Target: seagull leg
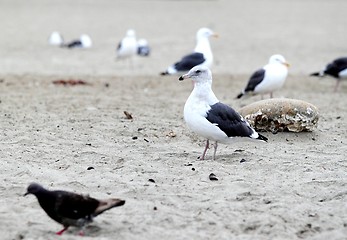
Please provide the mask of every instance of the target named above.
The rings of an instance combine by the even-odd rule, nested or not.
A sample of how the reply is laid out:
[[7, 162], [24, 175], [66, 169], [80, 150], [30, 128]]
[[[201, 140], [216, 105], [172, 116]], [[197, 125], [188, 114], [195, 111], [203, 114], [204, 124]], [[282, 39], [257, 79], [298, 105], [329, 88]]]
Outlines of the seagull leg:
[[207, 150], [209, 147], [209, 140], [207, 139], [206, 145], [202, 155], [200, 158], [200, 160], [204, 160]]
[[214, 145], [214, 149], [213, 160], [215, 160], [216, 153], [218, 145], [217, 140]]
[[340, 80], [337, 80], [337, 82], [334, 89], [334, 92], [337, 92], [339, 86]]
[[270, 92], [270, 98], [273, 98], [273, 92]]
[[78, 235], [80, 236], [84, 236], [84, 228], [83, 226], [80, 230]]
[[67, 230], [69, 226], [63, 226], [65, 227], [61, 230], [57, 232], [56, 231], [56, 235], [61, 235]]
[[85, 226], [84, 224], [80, 229], [80, 231], [78, 233], [79, 236], [83, 237], [84, 236], [84, 232]]

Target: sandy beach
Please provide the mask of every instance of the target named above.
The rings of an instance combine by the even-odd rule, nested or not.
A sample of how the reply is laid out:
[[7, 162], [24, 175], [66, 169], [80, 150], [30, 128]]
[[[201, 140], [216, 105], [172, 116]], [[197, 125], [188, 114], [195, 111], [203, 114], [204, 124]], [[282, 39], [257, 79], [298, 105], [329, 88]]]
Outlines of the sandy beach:
[[[114, 197], [126, 200], [126, 205], [105, 212], [86, 228], [84, 239], [323, 239], [346, 239], [347, 233], [347, 104], [347, 81], [342, 82], [338, 91], [334, 93], [335, 80], [329, 77], [321, 79], [309, 77], [310, 73], [322, 69], [329, 61], [347, 54], [346, 1], [338, 0], [250, 1], [207, 0], [177, 1], [134, 0], [128, 1], [89, 1], [0, 0], [0, 25], [3, 33], [0, 42], [0, 146], [2, 165], [0, 191], [0, 239], [81, 239], [76, 228], [71, 228], [61, 237], [54, 235], [61, 227], [44, 213], [34, 196], [22, 197], [29, 183], [37, 182], [50, 189], [61, 189], [89, 195], [100, 199]], [[220, 100], [236, 109], [259, 100], [260, 96], [239, 100], [234, 100], [253, 71], [266, 64], [271, 54], [280, 53], [292, 64], [285, 85], [275, 96], [304, 100], [318, 107], [320, 115], [318, 128], [312, 132], [292, 133], [261, 133], [270, 139], [268, 143], [242, 142], [231, 145], [219, 145], [216, 160], [212, 160], [213, 150], [208, 151], [205, 161], [198, 160], [206, 141], [190, 131], [183, 121], [183, 106], [192, 89], [190, 81], [178, 82], [179, 75], [163, 77], [158, 74], [195, 47], [195, 32], [201, 27], [209, 27], [219, 34], [219, 38], [210, 40], [214, 55], [213, 76], [213, 90]], [[124, 61], [115, 61], [116, 47], [128, 28], [136, 29], [137, 38], [147, 38], [152, 49], [151, 57], [136, 57], [132, 67]], [[83, 33], [89, 34], [94, 42], [91, 49], [65, 49], [48, 45], [47, 38], [52, 31], [60, 31], [68, 42]], [[54, 85], [53, 80], [81, 79], [89, 84], [70, 86]], [[209, 181], [209, 173], [214, 173], [219, 181]], [[124, 111], [130, 113], [134, 119], [127, 119]]]

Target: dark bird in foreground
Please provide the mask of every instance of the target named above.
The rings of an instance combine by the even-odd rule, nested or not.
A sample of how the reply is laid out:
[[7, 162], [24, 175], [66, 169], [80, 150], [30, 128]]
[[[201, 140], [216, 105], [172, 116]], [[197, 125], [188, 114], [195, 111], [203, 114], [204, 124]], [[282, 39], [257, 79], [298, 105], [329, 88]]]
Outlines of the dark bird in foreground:
[[84, 235], [82, 230], [85, 225], [93, 221], [92, 219], [105, 211], [115, 207], [121, 206], [125, 204], [125, 200], [114, 199], [99, 200], [91, 197], [70, 192], [58, 190], [52, 191], [46, 189], [37, 183], [33, 183], [28, 186], [27, 191], [24, 195], [32, 194], [36, 196], [40, 205], [50, 218], [63, 225], [65, 227], [60, 231], [55, 234], [60, 235], [71, 226], [80, 227], [80, 235]]
[[337, 79], [337, 82], [335, 86], [334, 91], [336, 92], [339, 86], [341, 79], [347, 79], [347, 57], [342, 57], [334, 60], [330, 63], [326, 65], [325, 69], [321, 70], [321, 71], [310, 74], [310, 76], [315, 76], [322, 77], [326, 75], [329, 75]]

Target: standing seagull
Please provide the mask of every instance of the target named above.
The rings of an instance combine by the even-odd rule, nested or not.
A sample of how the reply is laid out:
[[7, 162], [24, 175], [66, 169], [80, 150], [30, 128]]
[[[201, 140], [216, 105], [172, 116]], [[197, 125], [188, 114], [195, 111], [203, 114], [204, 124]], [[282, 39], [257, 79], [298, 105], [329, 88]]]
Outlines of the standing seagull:
[[336, 59], [327, 65], [323, 71], [312, 73], [311, 76], [317, 76], [322, 77], [325, 75], [329, 75], [337, 79], [337, 82], [335, 86], [334, 91], [336, 92], [339, 86], [341, 79], [347, 79], [347, 57], [343, 57]]
[[215, 141], [213, 159], [215, 158], [218, 142], [225, 144], [231, 143], [243, 139], [255, 139], [264, 141], [268, 141], [266, 137], [259, 134], [246, 122], [240, 114], [230, 107], [220, 102], [219, 101], [213, 92], [211, 87], [212, 83], [212, 75], [210, 70], [204, 66], [196, 66], [190, 70], [187, 74], [182, 75], [178, 80], [183, 80], [189, 78], [193, 80], [194, 88], [186, 102], [184, 108], [184, 118], [188, 126], [191, 130], [207, 139], [206, 146], [200, 159], [204, 160], [206, 152], [209, 147], [209, 140]]
[[71, 226], [75, 226], [81, 228], [80, 235], [83, 235], [82, 228], [88, 223], [94, 221], [92, 219], [105, 211], [115, 207], [125, 205], [125, 200], [115, 199], [98, 200], [88, 196], [80, 195], [75, 193], [64, 191], [51, 191], [44, 188], [41, 185], [33, 183], [28, 186], [27, 191], [24, 196], [31, 194], [35, 195], [38, 200], [40, 205], [50, 218], [63, 225], [65, 227], [55, 234], [60, 235]]
[[85, 34], [82, 34], [78, 40], [74, 40], [69, 43], [64, 44], [62, 45], [63, 47], [72, 48], [91, 48], [92, 46], [92, 41], [89, 35]]
[[261, 94], [263, 99], [263, 94], [270, 93], [270, 98], [274, 97], [273, 96], [273, 91], [280, 89], [283, 85], [285, 81], [288, 74], [288, 69], [289, 65], [286, 61], [284, 57], [281, 55], [276, 54], [271, 56], [267, 65], [253, 73], [250, 78], [247, 85], [243, 91], [236, 98], [240, 98], [244, 95], [250, 95]]
[[118, 45], [117, 50], [117, 59], [128, 58], [132, 58], [137, 52], [137, 44], [135, 31], [133, 29], [129, 29], [128, 31], [127, 29], [126, 35], [121, 41]]
[[167, 75], [176, 74], [177, 72], [188, 71], [195, 66], [202, 66], [211, 67], [213, 60], [213, 56], [210, 45], [209, 41], [209, 37], [213, 36], [215, 37], [219, 36], [211, 30], [207, 28], [202, 28], [197, 31], [196, 38], [197, 43], [193, 53], [185, 56], [179, 61], [168, 67], [166, 71], [161, 73], [161, 75]]

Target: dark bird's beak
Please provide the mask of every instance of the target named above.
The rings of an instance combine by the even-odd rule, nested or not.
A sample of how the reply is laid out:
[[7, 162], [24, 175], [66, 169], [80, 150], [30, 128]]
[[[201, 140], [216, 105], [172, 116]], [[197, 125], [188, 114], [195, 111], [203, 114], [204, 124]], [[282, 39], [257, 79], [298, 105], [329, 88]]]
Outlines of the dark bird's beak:
[[26, 196], [31, 193], [27, 192], [22, 196]]

